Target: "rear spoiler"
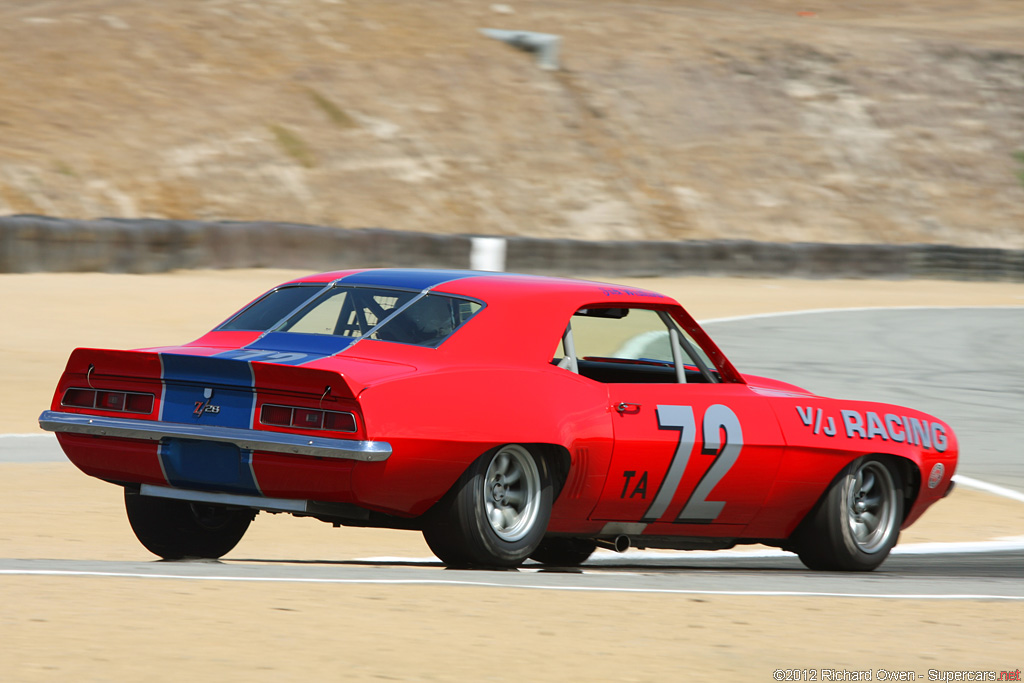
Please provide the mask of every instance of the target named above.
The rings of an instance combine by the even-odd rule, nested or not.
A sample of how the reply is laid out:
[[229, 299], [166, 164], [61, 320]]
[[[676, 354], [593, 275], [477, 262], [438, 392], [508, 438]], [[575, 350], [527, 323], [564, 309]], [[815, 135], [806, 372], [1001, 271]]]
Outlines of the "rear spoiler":
[[90, 388], [105, 388], [104, 384], [111, 381], [132, 380], [201, 384], [205, 386], [255, 389], [274, 393], [312, 395], [326, 399], [354, 399], [359, 389], [351, 387], [343, 374], [335, 371], [241, 359], [221, 358], [213, 354], [224, 350], [201, 347], [184, 347], [166, 351], [156, 349], [131, 351], [85, 348], [74, 349], [69, 359], [55, 399], [55, 409], [59, 403], [59, 394], [69, 385], [69, 381], [81, 379]]

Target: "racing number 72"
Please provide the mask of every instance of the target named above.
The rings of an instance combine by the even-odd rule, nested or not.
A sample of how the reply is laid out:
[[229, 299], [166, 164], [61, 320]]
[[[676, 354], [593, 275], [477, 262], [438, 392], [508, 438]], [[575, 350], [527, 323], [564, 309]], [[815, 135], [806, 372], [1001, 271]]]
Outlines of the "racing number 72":
[[[702, 430], [703, 437], [702, 454], [718, 454], [685, 503], [675, 523], [711, 523], [719, 516], [725, 505], [725, 501], [710, 501], [706, 498], [736, 462], [743, 445], [742, 429], [739, 420], [733, 411], [725, 405], [717, 404], [709, 406], [703, 417]], [[654, 522], [662, 517], [674, 497], [696, 444], [696, 422], [692, 406], [657, 405], [657, 416], [659, 429], [680, 430], [679, 443], [665, 476], [650, 506], [642, 518], [642, 522]], [[723, 446], [719, 432], [724, 429], [726, 441]]]

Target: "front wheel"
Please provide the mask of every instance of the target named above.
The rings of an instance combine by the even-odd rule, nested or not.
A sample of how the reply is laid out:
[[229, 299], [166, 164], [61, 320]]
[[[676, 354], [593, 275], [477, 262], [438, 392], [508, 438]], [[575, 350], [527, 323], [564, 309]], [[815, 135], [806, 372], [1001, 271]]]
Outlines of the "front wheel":
[[216, 559], [222, 556], [234, 548], [241, 539], [254, 516], [253, 511], [141, 495], [125, 489], [125, 507], [130, 524], [140, 542], [152, 553], [164, 559], [173, 560], [188, 558]]
[[801, 561], [809, 568], [819, 570], [857, 571], [872, 571], [883, 562], [897, 542], [903, 517], [903, 495], [898, 471], [885, 460], [875, 457], [865, 457], [849, 464], [836, 479], [818, 506], [805, 521], [797, 535], [796, 549]]
[[543, 538], [550, 517], [552, 504], [552, 482], [547, 462], [524, 445], [509, 444], [485, 453], [470, 466], [453, 488], [429, 515], [423, 531], [426, 542], [436, 556], [449, 566], [517, 567], [537, 548]]

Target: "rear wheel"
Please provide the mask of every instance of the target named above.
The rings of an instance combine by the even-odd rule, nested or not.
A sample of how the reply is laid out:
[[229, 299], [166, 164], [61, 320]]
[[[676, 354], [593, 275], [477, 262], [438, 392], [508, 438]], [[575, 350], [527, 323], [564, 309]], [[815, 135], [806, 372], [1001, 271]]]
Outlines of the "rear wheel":
[[550, 517], [552, 501], [552, 485], [548, 463], [523, 445], [509, 444], [484, 454], [469, 467], [453, 488], [431, 513], [424, 528], [424, 538], [431, 549], [445, 564], [453, 566], [516, 567], [535, 550], [543, 538]]
[[544, 539], [535, 551], [531, 554], [530, 558], [545, 565], [567, 567], [578, 566], [588, 559], [596, 549], [596, 542], [591, 539], [586, 539], [562, 537], [549, 537]]
[[804, 523], [798, 534], [796, 548], [801, 561], [809, 568], [818, 570], [867, 571], [873, 570], [883, 562], [897, 542], [903, 517], [903, 497], [899, 474], [886, 460], [875, 457], [866, 457], [849, 464], [834, 482], [818, 506]]
[[162, 558], [172, 560], [187, 558], [219, 558], [235, 547], [246, 531], [254, 515], [252, 511], [146, 496], [125, 490], [125, 507], [130, 524], [138, 539], [149, 551]]

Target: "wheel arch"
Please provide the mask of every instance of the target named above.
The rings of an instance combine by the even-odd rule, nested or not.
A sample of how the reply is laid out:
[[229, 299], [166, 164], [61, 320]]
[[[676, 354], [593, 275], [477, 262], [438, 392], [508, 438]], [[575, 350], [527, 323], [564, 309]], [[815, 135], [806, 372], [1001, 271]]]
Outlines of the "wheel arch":
[[[481, 451], [478, 457], [494, 452], [508, 445], [517, 444], [525, 447], [533, 454], [542, 459], [547, 464], [552, 482], [552, 502], [556, 502], [568, 479], [571, 466], [571, 456], [568, 449], [564, 445], [551, 443], [541, 443], [521, 441], [510, 441], [499, 444]], [[460, 483], [457, 478], [445, 492], [423, 515], [427, 515], [444, 501], [451, 496], [454, 488]], [[472, 462], [467, 464], [463, 471], [467, 470], [472, 466]]]
[[523, 444], [547, 462], [551, 475], [553, 490], [552, 501], [557, 501], [568, 479], [572, 463], [570, 452], [564, 445], [547, 443], [536, 443], [532, 444]]
[[[912, 506], [916, 499], [920, 489], [921, 475], [919, 466], [914, 460], [906, 456], [885, 452], [873, 452], [861, 454], [850, 462], [858, 462], [870, 458], [877, 458], [884, 461], [894, 467], [900, 478], [900, 486], [903, 492], [904, 502], [902, 522], [906, 519]], [[829, 487], [843, 474], [841, 469], [830, 483]], [[827, 488], [817, 503], [827, 494]]]
[[907, 519], [920, 491], [921, 471], [918, 463], [908, 457], [885, 453], [876, 453], [876, 457], [884, 458], [895, 467], [900, 477], [900, 484], [903, 491], [904, 501], [901, 524]]
[[[782, 547], [796, 553], [805, 566], [813, 570], [844, 571], [873, 571], [884, 561], [898, 541], [902, 523], [906, 518], [907, 501], [912, 492], [908, 484], [913, 482], [916, 467], [912, 461], [887, 453], [873, 452], [861, 454], [849, 460], [837, 476], [830, 481], [826, 492], [816, 503]], [[877, 475], [861, 477], [869, 468], [876, 471]]]
[[894, 467], [900, 479], [900, 487], [903, 492], [904, 502], [901, 523], [905, 521], [920, 491], [921, 475], [919, 466], [914, 460], [908, 457], [886, 452], [870, 452], [860, 454], [844, 463], [838, 470], [819, 495], [815, 502], [801, 519], [787, 539], [790, 542], [802, 532], [821, 506], [835, 483], [842, 477], [846, 468], [851, 464], [870, 458], [880, 459]]
[[554, 487], [554, 473], [560, 459], [542, 444], [522, 442], [507, 442], [484, 451], [435, 505], [422, 516], [424, 538], [431, 551], [448, 566], [516, 567], [529, 556], [543, 539], [550, 520]]

